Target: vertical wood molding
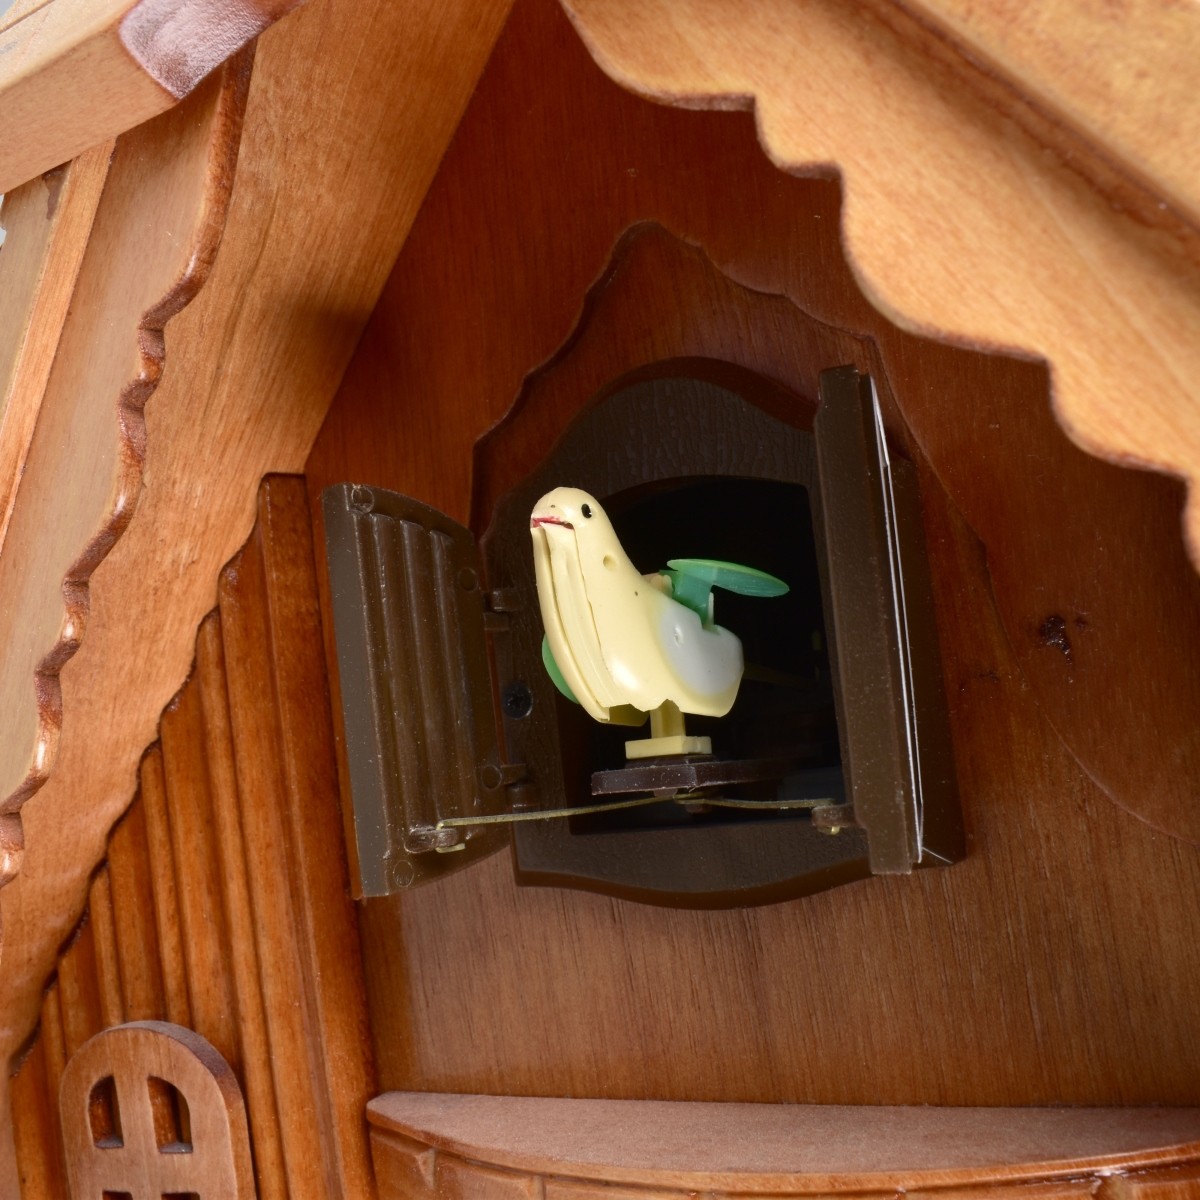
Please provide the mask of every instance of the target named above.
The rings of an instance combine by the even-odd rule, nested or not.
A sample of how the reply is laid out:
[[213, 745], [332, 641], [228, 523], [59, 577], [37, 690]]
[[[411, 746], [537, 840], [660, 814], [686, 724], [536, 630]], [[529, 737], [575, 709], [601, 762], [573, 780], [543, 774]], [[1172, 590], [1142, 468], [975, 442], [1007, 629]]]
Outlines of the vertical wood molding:
[[374, 1088], [354, 908], [349, 898], [307, 495], [302, 478], [273, 478], [261, 487], [258, 523], [249, 545], [222, 573], [219, 609], [202, 622], [193, 675], [163, 715], [160, 741], [143, 758], [138, 796], [110, 838], [108, 859], [92, 880], [86, 918], [63, 955], [42, 1005], [40, 1032], [11, 1086], [20, 1170], [28, 1181], [54, 1179], [61, 1170], [60, 1134], [51, 1103], [64, 1062], [96, 1032], [130, 1020], [169, 1020], [196, 1030], [231, 1064], [246, 1097], [259, 1195], [336, 1197], [374, 1194], [362, 1111]]
[[278, 1113], [275, 1104], [267, 1014], [259, 978], [259, 959], [255, 935], [255, 915], [252, 903], [230, 725], [224, 647], [220, 617], [215, 612], [203, 621], [197, 641], [197, 657], [194, 679], [203, 712], [203, 739], [212, 790], [212, 811], [229, 933], [229, 959], [236, 1000], [240, 1063], [250, 1107], [255, 1116], [255, 1148], [263, 1196], [282, 1195], [284, 1168]]
[[[34, 868], [0, 893], [5, 940], [0, 978], [0, 1058], [7, 1061], [27, 1039], [36, 1020], [43, 984], [86, 901], [87, 879], [104, 852], [107, 833], [128, 805], [141, 755], [155, 735], [159, 715], [189, 669], [197, 627], [213, 603], [213, 581], [253, 526], [257, 482], [270, 471], [299, 471], [350, 356], [508, 11], [509, 0], [476, 0], [448, 7], [442, 0], [364, 6], [355, 0], [324, 0], [305, 6], [264, 34], [257, 46], [236, 182], [219, 256], [204, 290], [167, 328], [168, 366], [146, 414], [146, 483], [129, 527], [89, 580], [87, 635], [60, 675], [63, 717], [52, 774], [22, 812], [25, 862]], [[15, 871], [21, 843], [17, 822], [0, 816], [0, 870]], [[18, 685], [19, 701], [31, 717], [35, 701], [28, 674]], [[43, 508], [38, 529], [55, 527]]]

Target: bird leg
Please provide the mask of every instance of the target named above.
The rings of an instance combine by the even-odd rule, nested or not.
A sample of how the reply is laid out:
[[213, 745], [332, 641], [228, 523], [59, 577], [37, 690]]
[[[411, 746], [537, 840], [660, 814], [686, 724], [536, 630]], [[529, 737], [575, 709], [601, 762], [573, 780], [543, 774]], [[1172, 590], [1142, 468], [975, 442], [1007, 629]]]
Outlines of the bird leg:
[[686, 735], [683, 714], [677, 705], [670, 701], [666, 701], [659, 707], [650, 713], [651, 738], [660, 738]]
[[651, 734], [649, 738], [626, 741], [625, 748], [627, 759], [641, 759], [675, 755], [712, 755], [711, 738], [690, 736], [686, 734], [683, 714], [678, 706], [669, 700], [650, 712]]

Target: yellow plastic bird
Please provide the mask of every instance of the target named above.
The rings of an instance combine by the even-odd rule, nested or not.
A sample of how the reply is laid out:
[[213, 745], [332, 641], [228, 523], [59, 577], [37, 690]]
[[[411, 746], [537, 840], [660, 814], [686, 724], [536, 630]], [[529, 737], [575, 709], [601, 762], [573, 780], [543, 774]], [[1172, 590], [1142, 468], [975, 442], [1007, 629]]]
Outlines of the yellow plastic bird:
[[[744, 669], [741, 642], [734, 634], [712, 622], [711, 586], [715, 584], [752, 594], [773, 595], [788, 590], [782, 582], [754, 570], [706, 560], [671, 560], [671, 571], [643, 576], [626, 555], [604, 510], [595, 498], [580, 489], [561, 487], [545, 495], [532, 510], [531, 525], [538, 596], [546, 633], [547, 667], [562, 678], [555, 681], [598, 722], [640, 725], [648, 712], [659, 715], [653, 733], [676, 735], [673, 752], [703, 752], [699, 739], [683, 739], [680, 712], [718, 717], [728, 712], [736, 697]], [[666, 745], [644, 749], [642, 753], [667, 751]]]

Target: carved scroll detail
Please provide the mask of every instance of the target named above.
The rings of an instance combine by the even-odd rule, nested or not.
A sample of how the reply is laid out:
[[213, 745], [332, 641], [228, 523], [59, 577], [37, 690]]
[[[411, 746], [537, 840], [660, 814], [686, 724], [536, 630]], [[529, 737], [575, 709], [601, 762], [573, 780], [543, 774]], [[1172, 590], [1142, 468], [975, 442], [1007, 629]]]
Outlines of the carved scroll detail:
[[[55, 1102], [64, 1068], [102, 1031], [129, 1022], [169, 1022], [195, 1031], [228, 1063], [245, 1097], [258, 1184], [264, 1196], [358, 1197], [372, 1194], [363, 1108], [374, 1087], [356, 921], [348, 891], [307, 492], [299, 477], [273, 477], [261, 487], [252, 539], [221, 574], [218, 607], [199, 624], [192, 676], [162, 714], [158, 740], [142, 757], [136, 797], [108, 840], [103, 862], [91, 880], [84, 918], [59, 956], [40, 1004], [40, 1027], [11, 1083], [15, 1156], [29, 1195], [66, 1195], [61, 1145], [72, 1155], [68, 1112]], [[160, 1192], [205, 1192], [202, 1188], [178, 1186]]]
[[46, 779], [54, 762], [62, 719], [59, 673], [80, 645], [88, 615], [90, 576], [127, 527], [139, 500], [146, 443], [143, 409], [160, 380], [165, 364], [164, 325], [199, 292], [216, 257], [232, 187], [251, 61], [248, 51], [219, 71], [184, 104], [119, 142], [84, 256], [29, 450], [0, 560], [0, 605], [5, 613], [8, 643], [0, 694], [0, 718], [5, 729], [5, 754], [0, 770], [0, 887], [19, 870], [22, 848], [18, 810]]

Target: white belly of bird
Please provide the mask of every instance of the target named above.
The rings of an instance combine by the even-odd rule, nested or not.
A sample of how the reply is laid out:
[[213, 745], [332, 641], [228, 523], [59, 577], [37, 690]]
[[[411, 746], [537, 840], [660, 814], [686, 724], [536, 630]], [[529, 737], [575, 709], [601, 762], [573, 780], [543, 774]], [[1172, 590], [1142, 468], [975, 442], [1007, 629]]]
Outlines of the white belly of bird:
[[595, 690], [612, 696], [614, 684], [620, 702], [649, 712], [670, 699], [684, 712], [712, 716], [723, 716], [734, 703], [743, 671], [742, 645], [736, 636], [719, 625], [706, 629], [697, 614], [665, 595], [632, 569], [615, 589], [610, 578], [603, 580], [605, 587], [597, 587], [585, 565], [583, 576], [595, 638], [593, 651], [576, 657], [595, 662], [595, 653], [602, 659], [607, 679], [595, 681]]
[[737, 636], [718, 625], [706, 628], [697, 614], [671, 598], [638, 572], [615, 542], [603, 552], [580, 556], [572, 528], [553, 525], [535, 528], [533, 539], [539, 601], [549, 644], [562, 675], [583, 707], [598, 721], [612, 720], [609, 710], [629, 706], [648, 713], [670, 700], [686, 713], [720, 717], [731, 709], [743, 672], [742, 646]]

